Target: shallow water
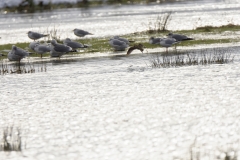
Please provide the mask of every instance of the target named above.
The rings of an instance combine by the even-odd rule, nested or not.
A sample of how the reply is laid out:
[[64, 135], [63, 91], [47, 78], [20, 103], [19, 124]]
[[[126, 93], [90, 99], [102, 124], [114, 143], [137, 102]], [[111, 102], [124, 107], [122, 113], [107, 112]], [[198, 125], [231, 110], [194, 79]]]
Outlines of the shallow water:
[[[5, 127], [13, 125], [21, 128], [22, 133], [23, 149], [22, 153], [12, 153], [0, 152], [0, 160], [11, 159], [15, 160], [50, 159], [64, 160], [68, 159], [101, 160], [121, 160], [125, 159], [129, 160], [190, 159], [191, 151], [196, 160], [198, 153], [201, 160], [209, 159], [214, 160], [218, 156], [223, 160], [225, 152], [236, 151], [239, 157], [240, 148], [239, 144], [240, 136], [239, 106], [240, 92], [240, 68], [239, 43], [234, 44], [219, 44], [188, 47], [178, 47], [179, 50], [186, 50], [217, 47], [231, 47], [232, 53], [235, 57], [235, 63], [177, 67], [154, 69], [149, 66], [150, 54], [140, 54], [136, 51], [126, 58], [125, 53], [99, 53], [83, 55], [79, 55], [78, 60], [52, 61], [47, 64], [47, 72], [37, 72], [33, 74], [12, 74], [0, 76], [0, 132]], [[1, 44], [29, 41], [25, 34], [28, 30], [43, 31], [56, 25], [61, 31], [61, 37], [74, 37], [71, 31], [73, 26], [88, 30], [95, 33], [94, 37], [108, 36], [118, 34], [124, 34], [144, 30], [149, 21], [155, 20], [159, 13], [173, 11], [173, 19], [169, 25], [169, 29], [191, 29], [197, 26], [208, 25], [221, 25], [229, 23], [239, 24], [239, 2], [227, 1], [223, 2], [207, 1], [200, 2], [196, 4], [192, 2], [159, 6], [160, 5], [130, 7], [130, 6], [102, 8], [83, 10], [77, 9], [56, 11], [49, 13], [13, 15], [0, 15], [1, 31]], [[152, 50], [148, 49], [148, 53], [165, 50], [161, 48]]]
[[149, 66], [150, 54], [134, 54], [129, 56], [110, 54], [106, 57], [86, 58], [81, 58], [76, 62], [63, 63], [53, 62], [48, 64], [48, 71], [31, 74], [6, 75], [0, 77], [1, 87], [0, 112], [1, 116], [0, 123], [1, 129], [12, 124], [21, 128], [23, 142], [26, 146], [21, 153], [6, 153], [0, 152], [0, 159], [56, 159], [60, 160], [73, 159], [109, 159], [120, 160], [124, 159], [133, 160], [149, 159], [153, 160], [166, 159], [189, 158], [191, 147], [194, 155], [199, 151], [201, 159], [216, 159], [216, 155], [224, 156], [223, 152], [233, 149], [239, 152], [240, 128], [239, 116], [240, 82], [240, 64], [239, 47], [232, 47], [232, 53], [235, 57], [235, 63], [177, 67], [154, 69]]
[[72, 38], [77, 38], [73, 33], [73, 28], [80, 28], [88, 31], [94, 34], [93, 36], [88, 36], [88, 38], [93, 37], [101, 37], [126, 34], [145, 30], [154, 25], [149, 25], [150, 22], [155, 22], [158, 15], [164, 14], [172, 11], [172, 18], [167, 28], [171, 30], [194, 29], [200, 26], [211, 25], [216, 26], [225, 25], [231, 23], [240, 25], [239, 17], [240, 11], [240, 2], [233, 0], [218, 1], [212, 0], [205, 0], [203, 1], [196, 1], [173, 3], [145, 5], [123, 6], [111, 6], [86, 9], [72, 9], [60, 10], [49, 12], [29, 14], [15, 14], [11, 13], [7, 14], [0, 14], [0, 24], [1, 28], [0, 33], [1, 37], [0, 44], [23, 42], [28, 42], [32, 41], [28, 38], [26, 33], [30, 30], [45, 33], [47, 33], [55, 27], [58, 31], [59, 35], [63, 39], [67, 37]]

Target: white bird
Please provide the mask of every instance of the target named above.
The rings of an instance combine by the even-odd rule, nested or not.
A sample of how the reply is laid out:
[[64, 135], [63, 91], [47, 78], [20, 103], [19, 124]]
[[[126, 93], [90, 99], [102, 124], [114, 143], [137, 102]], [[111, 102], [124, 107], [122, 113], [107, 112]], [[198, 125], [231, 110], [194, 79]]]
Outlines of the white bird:
[[41, 44], [38, 42], [34, 41], [29, 44], [29, 48], [33, 51], [35, 51], [34, 48], [36, 45]]
[[68, 46], [72, 48], [74, 52], [75, 51], [77, 50], [75, 49], [82, 48], [87, 48], [87, 46], [86, 46], [81, 43], [73, 41], [69, 38], [66, 38], [63, 42], [63, 44]]
[[175, 44], [179, 42], [175, 39], [173, 38], [160, 38], [160, 43], [159, 44], [164, 47], [166, 47], [166, 51], [168, 54], [168, 47], [170, 47]]
[[46, 35], [39, 33], [31, 31], [30, 31], [27, 33], [29, 38], [35, 41], [36, 40], [41, 38], [44, 37], [48, 36], [48, 34]]
[[184, 41], [189, 40], [193, 40], [193, 38], [190, 38], [184, 35], [178, 34], [169, 33], [167, 36], [169, 38], [173, 38], [177, 40], [178, 41]]
[[51, 46], [46, 44], [36, 44], [34, 48], [34, 51], [39, 54], [41, 54], [41, 59], [42, 57], [42, 55], [46, 53], [51, 51]]
[[83, 37], [87, 35], [92, 35], [94, 34], [87, 32], [89, 31], [85, 31], [80, 29], [75, 29], [73, 30], [75, 35], [79, 37]]
[[51, 49], [50, 53], [51, 57], [59, 57], [59, 58], [63, 55], [73, 50], [72, 49], [72, 48], [68, 46], [61, 44], [57, 43], [55, 39], [54, 38], [51, 42]]
[[12, 47], [12, 49], [8, 54], [8, 59], [11, 61], [18, 61], [20, 65], [21, 58], [22, 59], [26, 57], [29, 56], [29, 53], [26, 51], [20, 48], [15, 46], [14, 44]]
[[117, 39], [110, 39], [109, 42], [110, 46], [112, 47], [117, 51], [124, 51], [128, 46], [129, 45], [124, 42]]

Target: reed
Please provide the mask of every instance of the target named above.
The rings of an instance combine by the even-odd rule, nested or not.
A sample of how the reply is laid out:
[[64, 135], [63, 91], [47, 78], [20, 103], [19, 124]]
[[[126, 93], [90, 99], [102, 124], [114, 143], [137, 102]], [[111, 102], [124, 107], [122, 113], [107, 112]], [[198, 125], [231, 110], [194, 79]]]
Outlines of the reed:
[[22, 143], [21, 134], [21, 130], [20, 128], [16, 128], [16, 127], [11, 126], [9, 127], [4, 128], [2, 132], [2, 136], [0, 146], [0, 151], [8, 151], [6, 152], [13, 151], [18, 151], [18, 152], [22, 151]]
[[157, 16], [156, 20], [154, 21], [147, 22], [149, 23], [147, 24], [148, 28], [147, 33], [152, 34], [152, 33], [156, 33], [168, 31], [167, 29], [167, 25], [168, 25], [171, 19], [171, 16], [172, 12], [167, 12], [169, 13], [162, 14]]
[[49, 42], [53, 39], [55, 39], [58, 43], [61, 42], [61, 30], [56, 27], [55, 26], [54, 24], [53, 28], [49, 29], [48, 27], [46, 32], [49, 34], [47, 41], [48, 42]]
[[14, 63], [10, 63], [10, 62], [4, 60], [0, 60], [0, 75], [13, 74], [24, 74], [29, 73], [42, 72], [46, 72], [47, 70], [47, 65], [46, 63], [42, 61], [43, 62], [36, 62], [34, 63], [29, 61], [20, 65], [18, 62]]
[[219, 64], [222, 64], [229, 63], [234, 61], [234, 56], [231, 55], [231, 50], [229, 49], [215, 48], [211, 49], [202, 49], [198, 51], [186, 51], [185, 54], [181, 54], [175, 55], [177, 54], [165, 55], [167, 54], [163, 55], [159, 54], [159, 53], [155, 55], [151, 55], [150, 60], [149, 58], [150, 66], [153, 68], [159, 68], [178, 67], [182, 66], [199, 65]]

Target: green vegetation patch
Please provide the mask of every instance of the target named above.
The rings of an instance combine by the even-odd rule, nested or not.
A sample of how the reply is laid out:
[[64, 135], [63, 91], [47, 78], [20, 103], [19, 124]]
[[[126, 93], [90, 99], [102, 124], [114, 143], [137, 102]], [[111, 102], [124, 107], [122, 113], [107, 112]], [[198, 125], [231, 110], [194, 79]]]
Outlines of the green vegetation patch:
[[[109, 44], [109, 39], [112, 37], [105, 37], [103, 38], [96, 38], [78, 39], [74, 40], [76, 41], [89, 46], [89, 48], [87, 48], [80, 52], [74, 53], [69, 53], [72, 54], [77, 54], [103, 52], [112, 52], [114, 51]], [[136, 32], [134, 33], [121, 36], [130, 40], [131, 40], [135, 41], [129, 45], [132, 46], [135, 44], [140, 43], [144, 45], [144, 48], [159, 48], [160, 46], [161, 45], [157, 45], [149, 44], [149, 38], [152, 37], [164, 37], [171, 31], [163, 30], [165, 31], [157, 32], [159, 31], [149, 33], [148, 31], [140, 32]], [[190, 35], [197, 34], [205, 34], [206, 30], [210, 30], [211, 33], [217, 33], [219, 34], [225, 31], [235, 32], [236, 31], [240, 31], [240, 25], [235, 25], [229, 24], [222, 26], [218, 27], [208, 26], [204, 27], [200, 27], [194, 30], [187, 30], [175, 31], [175, 33]], [[240, 42], [239, 38], [234, 39], [232, 38], [228, 38], [230, 39], [224, 38], [226, 39], [198, 39], [179, 43], [178, 46], [187, 46], [202, 45], [227, 43], [231, 43]], [[6, 58], [7, 53], [2, 51], [5, 50], [11, 50], [13, 44], [4, 44], [6, 45], [0, 45], [0, 53], [3, 53], [5, 56], [0, 57], [0, 59]], [[14, 44], [16, 46], [27, 50], [29, 43], [16, 43], [18, 44]], [[38, 57], [41, 55], [34, 53], [29, 56], [33, 57]], [[43, 57], [47, 57], [50, 55], [48, 54], [44, 54]], [[32, 53], [34, 51], [28, 50]], [[62, 43], [61, 41], [58, 43]]]

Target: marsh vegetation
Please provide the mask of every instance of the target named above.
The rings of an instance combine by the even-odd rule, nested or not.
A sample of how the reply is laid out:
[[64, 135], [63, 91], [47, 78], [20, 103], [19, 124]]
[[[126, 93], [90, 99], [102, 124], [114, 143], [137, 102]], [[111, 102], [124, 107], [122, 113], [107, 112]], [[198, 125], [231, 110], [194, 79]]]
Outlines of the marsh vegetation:
[[18, 152], [22, 151], [22, 145], [21, 130], [20, 128], [12, 126], [8, 126], [10, 127], [5, 127], [2, 132], [1, 134], [0, 145], [0, 151], [8, 151], [6, 152], [12, 151], [16, 151]]
[[3, 60], [0, 60], [0, 75], [11, 74], [24, 74], [29, 73], [42, 72], [46, 72], [47, 70], [47, 63], [42, 61], [40, 62], [31, 62], [29, 61], [25, 63], [13, 62], [9, 62], [5, 60], [1, 59]]
[[[148, 42], [150, 37], [163, 37], [167, 35], [167, 33], [172, 32], [167, 30], [167, 26], [164, 27], [164, 30], [159, 31], [161, 27], [156, 27], [158, 28], [153, 29], [153, 26], [157, 26], [159, 25], [154, 25], [147, 30], [143, 32], [137, 32], [130, 34], [124, 35], [122, 36], [131, 40], [135, 40], [133, 41], [135, 42], [129, 45], [132, 46], [136, 43], [141, 43], [146, 49], [149, 48], [153, 49], [154, 48], [158, 48], [161, 46], [157, 45], [153, 45]], [[85, 44], [89, 45], [89, 48], [83, 49], [79, 52], [75, 52], [74, 54], [92, 53], [99, 52], [111, 52], [113, 51], [108, 42], [110, 38], [111, 37], [104, 37], [100, 38], [94, 38], [78, 39], [75, 41]], [[209, 35], [213, 35], [220, 34], [226, 31], [234, 32], [239, 31], [240, 31], [240, 26], [231, 24], [230, 24], [219, 27], [211, 27], [209, 26], [197, 28], [194, 30], [186, 30], [176, 31], [176, 33], [188, 35], [191, 35], [191, 37], [197, 37], [197, 34], [205, 34], [207, 30], [211, 30], [207, 32]], [[216, 39], [212, 38], [204, 39], [200, 39], [196, 38], [192, 41], [187, 41], [183, 43], [178, 44], [178, 45], [183, 46], [206, 45], [212, 44], [231, 43], [235, 43], [240, 42], [240, 39], [236, 37], [237, 38], [222, 38]], [[49, 29], [47, 33], [51, 35], [47, 38], [47, 42], [49, 42], [51, 38], [55, 38], [60, 43], [62, 40], [61, 34], [60, 30], [55, 27], [53, 29]], [[7, 54], [4, 50], [9, 49], [10, 49], [13, 44], [4, 44], [5, 45], [0, 45], [0, 50], [5, 53], [0, 58], [1, 59], [5, 59]], [[18, 44], [14, 44], [15, 45], [22, 48], [28, 48], [29, 43], [16, 43]], [[37, 54], [31, 54], [31, 57], [39, 57], [39, 55]], [[49, 55], [50, 54], [46, 54], [43, 56], [48, 57]], [[169, 14], [168, 14], [164, 16], [169, 16]], [[40, 41], [43, 42], [45, 41]]]
[[229, 63], [234, 61], [234, 57], [231, 53], [231, 49], [229, 48], [214, 48], [212, 49], [207, 49], [193, 50], [189, 50], [178, 52], [179, 51], [174, 51], [170, 54], [166, 55], [158, 54], [160, 53], [155, 54], [151, 54], [150, 59], [149, 57], [150, 66], [153, 68], [159, 68], [178, 67], [182, 66], [201, 65], [218, 64], [222, 64]]

